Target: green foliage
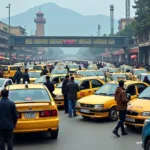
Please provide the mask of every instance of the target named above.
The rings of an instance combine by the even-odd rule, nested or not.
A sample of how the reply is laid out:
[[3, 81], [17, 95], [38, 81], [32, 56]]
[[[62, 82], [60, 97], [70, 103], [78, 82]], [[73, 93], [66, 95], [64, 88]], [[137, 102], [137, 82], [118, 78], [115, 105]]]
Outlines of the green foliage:
[[136, 21], [134, 25], [135, 31], [135, 35], [139, 37], [148, 36], [148, 34], [150, 31], [150, 0], [135, 0], [135, 6], [132, 7], [135, 9], [136, 9], [135, 18]]

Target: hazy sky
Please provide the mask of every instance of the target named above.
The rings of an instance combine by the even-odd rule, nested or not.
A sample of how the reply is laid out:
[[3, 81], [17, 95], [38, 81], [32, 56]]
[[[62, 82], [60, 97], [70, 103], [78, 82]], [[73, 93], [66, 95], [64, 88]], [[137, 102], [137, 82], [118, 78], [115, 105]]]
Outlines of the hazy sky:
[[[125, 0], [0, 0], [0, 19], [8, 16], [8, 10], [6, 9], [6, 5], [10, 3], [12, 5], [11, 8], [11, 15], [15, 15], [19, 13], [23, 12], [35, 6], [45, 3], [50, 2], [54, 2], [60, 6], [68, 8], [76, 11], [84, 15], [93, 15], [100, 14], [109, 15], [109, 8], [110, 4], [114, 4], [115, 8], [115, 18], [118, 19], [124, 17], [125, 17]], [[131, 15], [134, 16], [134, 11], [132, 7], [131, 8]], [[134, 4], [134, 0], [131, 0], [131, 6]]]

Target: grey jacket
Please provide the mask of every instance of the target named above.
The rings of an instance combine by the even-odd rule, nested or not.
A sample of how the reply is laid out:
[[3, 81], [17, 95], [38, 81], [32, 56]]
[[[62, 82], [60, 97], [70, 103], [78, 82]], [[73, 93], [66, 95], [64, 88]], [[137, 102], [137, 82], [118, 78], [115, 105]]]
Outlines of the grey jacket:
[[67, 99], [70, 100], [77, 100], [77, 92], [79, 92], [79, 89], [78, 84], [72, 81], [68, 83], [67, 82], [66, 89]]

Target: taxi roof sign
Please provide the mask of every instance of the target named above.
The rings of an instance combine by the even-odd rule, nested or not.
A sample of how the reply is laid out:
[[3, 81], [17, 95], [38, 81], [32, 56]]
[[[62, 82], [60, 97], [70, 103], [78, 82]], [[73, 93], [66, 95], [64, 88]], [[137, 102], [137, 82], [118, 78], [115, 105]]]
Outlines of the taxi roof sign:
[[118, 81], [122, 81], [120, 80], [125, 81], [126, 81], [126, 78], [124, 77], [117, 77]]

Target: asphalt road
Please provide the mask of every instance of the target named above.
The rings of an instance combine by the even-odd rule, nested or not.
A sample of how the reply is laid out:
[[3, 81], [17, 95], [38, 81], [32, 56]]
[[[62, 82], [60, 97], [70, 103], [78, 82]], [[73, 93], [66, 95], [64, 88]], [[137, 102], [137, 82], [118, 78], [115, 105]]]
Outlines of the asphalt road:
[[60, 111], [60, 127], [59, 138], [56, 140], [51, 140], [47, 138], [46, 138], [45, 134], [37, 133], [39, 134], [26, 134], [16, 135], [15, 138], [14, 146], [14, 150], [67, 150], [128, 150], [142, 150], [140, 140], [141, 142], [141, 131], [138, 129], [133, 130], [135, 131], [128, 130], [129, 135], [125, 136], [121, 136], [120, 138], [116, 138], [112, 133], [112, 129], [113, 129], [117, 122], [108, 122], [105, 120], [92, 120], [88, 121], [81, 118], [83, 117], [70, 118], [69, 119], [67, 115], [65, 115], [63, 111]]

